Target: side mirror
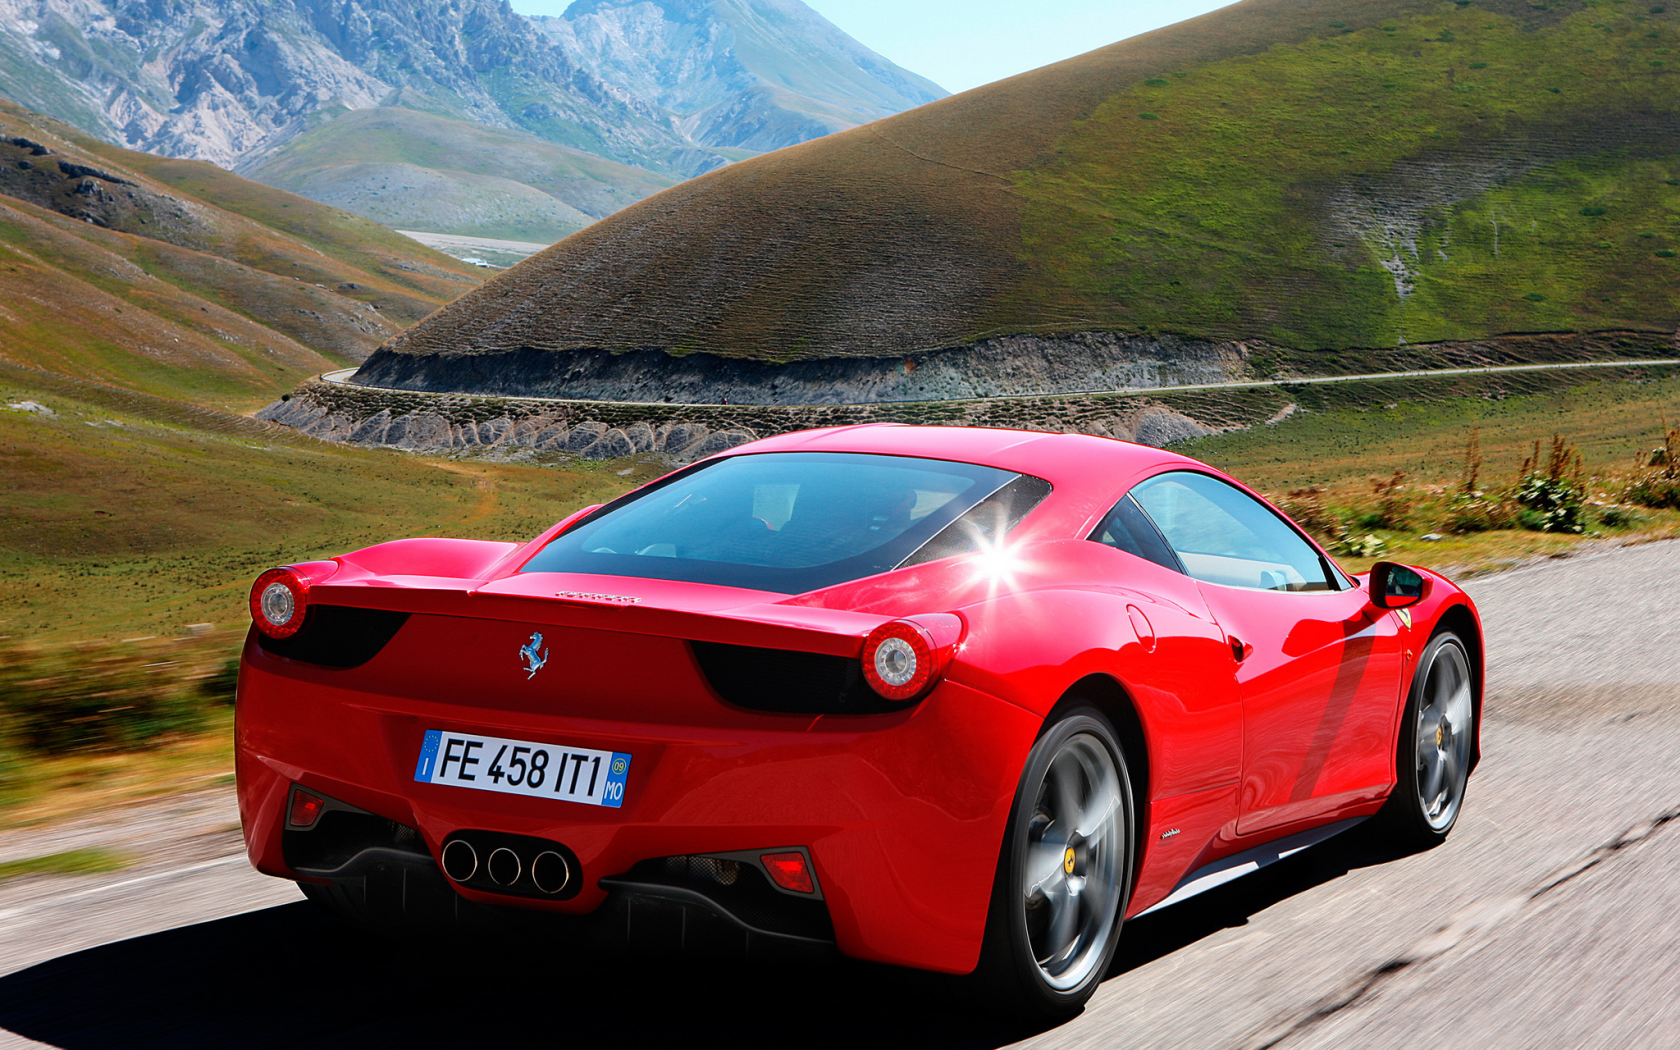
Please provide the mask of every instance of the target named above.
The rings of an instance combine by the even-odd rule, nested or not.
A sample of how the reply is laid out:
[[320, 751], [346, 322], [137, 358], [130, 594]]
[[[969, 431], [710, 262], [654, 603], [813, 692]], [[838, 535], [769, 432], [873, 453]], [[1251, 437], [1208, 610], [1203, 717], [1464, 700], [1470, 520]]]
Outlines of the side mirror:
[[1372, 603], [1381, 608], [1392, 609], [1404, 608], [1418, 603], [1427, 596], [1428, 582], [1420, 573], [1408, 567], [1394, 563], [1381, 562], [1372, 567], [1369, 579], [1369, 587]]

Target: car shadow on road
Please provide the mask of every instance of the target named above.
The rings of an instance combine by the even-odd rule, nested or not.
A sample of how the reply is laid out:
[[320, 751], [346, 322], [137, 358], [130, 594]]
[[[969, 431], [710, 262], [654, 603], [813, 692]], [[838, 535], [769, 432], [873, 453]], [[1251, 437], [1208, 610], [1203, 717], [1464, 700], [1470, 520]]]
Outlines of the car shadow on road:
[[[503, 940], [394, 944], [347, 931], [302, 901], [87, 949], [0, 978], [0, 1028], [66, 1050], [121, 1047], [194, 1050], [231, 1047], [440, 1047], [556, 1045], [710, 1047], [768, 1046], [988, 1050], [1032, 1037], [1045, 1029], [1002, 1022], [988, 1014], [963, 983], [950, 978], [852, 962], [747, 963], [704, 958], [650, 959], [603, 953], [547, 931], [534, 931], [526, 942]], [[1346, 836], [1201, 897], [1127, 925], [1110, 979], [1136, 970], [1299, 893], [1387, 857], [1364, 841]]]

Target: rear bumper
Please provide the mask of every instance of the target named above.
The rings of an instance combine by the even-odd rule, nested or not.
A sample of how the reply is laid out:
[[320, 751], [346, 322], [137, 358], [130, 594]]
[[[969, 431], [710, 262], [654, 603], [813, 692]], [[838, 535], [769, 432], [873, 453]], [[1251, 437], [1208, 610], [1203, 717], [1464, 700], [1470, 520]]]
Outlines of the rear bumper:
[[[978, 956], [998, 853], [1015, 785], [1041, 720], [1030, 712], [981, 692], [946, 682], [913, 710], [886, 715], [838, 716], [758, 715], [727, 728], [648, 724], [412, 700], [370, 692], [366, 676], [317, 668], [270, 655], [248, 640], [240, 673], [235, 753], [241, 812], [250, 859], [264, 873], [308, 882], [322, 879], [287, 866], [282, 841], [288, 792], [295, 783], [417, 831], [433, 870], [444, 840], [456, 832], [478, 830], [552, 840], [577, 857], [581, 889], [568, 900], [547, 901], [496, 894], [446, 882], [456, 896], [481, 903], [577, 914], [597, 912], [613, 893], [613, 908], [683, 907], [680, 892], [630, 879], [631, 868], [655, 858], [807, 846], [839, 951], [851, 957], [949, 972], [968, 972]], [[626, 752], [634, 757], [622, 807], [616, 809], [415, 782], [413, 776], [422, 736], [434, 728]]]

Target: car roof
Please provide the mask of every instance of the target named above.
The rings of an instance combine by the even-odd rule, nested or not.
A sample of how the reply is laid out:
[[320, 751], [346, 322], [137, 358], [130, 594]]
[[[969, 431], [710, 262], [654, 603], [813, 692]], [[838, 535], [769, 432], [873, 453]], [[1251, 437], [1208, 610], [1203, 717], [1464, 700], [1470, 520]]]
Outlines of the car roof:
[[789, 433], [738, 446], [725, 455], [768, 452], [848, 452], [921, 457], [974, 463], [1042, 477], [1054, 485], [1101, 479], [1120, 483], [1143, 474], [1170, 467], [1209, 469], [1198, 461], [1157, 448], [1109, 438], [997, 428], [928, 426], [896, 424], [868, 424]]

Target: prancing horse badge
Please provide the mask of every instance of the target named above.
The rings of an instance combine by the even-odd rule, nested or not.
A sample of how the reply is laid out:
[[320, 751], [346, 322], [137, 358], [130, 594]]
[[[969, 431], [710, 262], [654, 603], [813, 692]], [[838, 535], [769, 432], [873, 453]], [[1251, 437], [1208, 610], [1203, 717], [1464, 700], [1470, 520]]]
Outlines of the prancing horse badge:
[[520, 648], [519, 654], [529, 681], [546, 664], [548, 657], [548, 651], [543, 648], [544, 637], [540, 632], [533, 632], [528, 642]]

